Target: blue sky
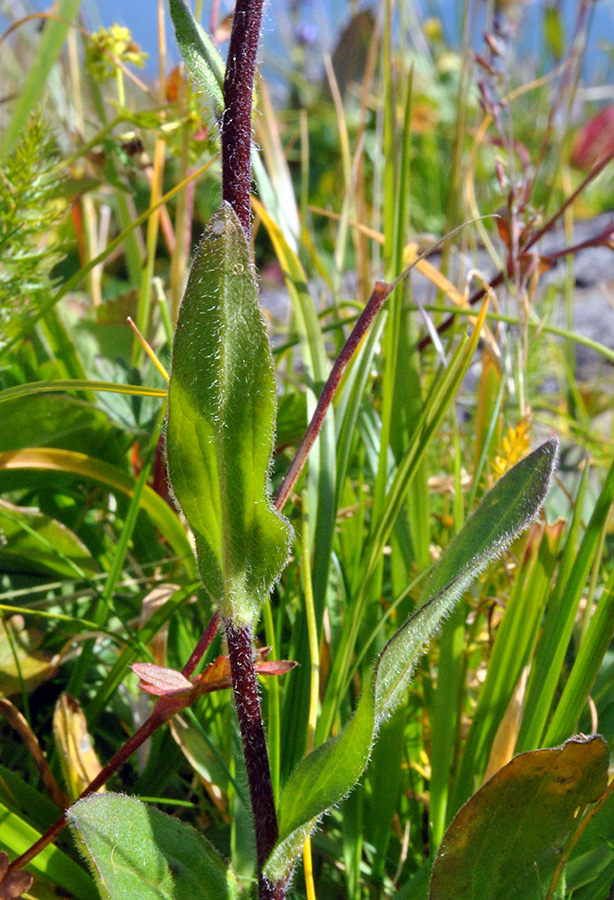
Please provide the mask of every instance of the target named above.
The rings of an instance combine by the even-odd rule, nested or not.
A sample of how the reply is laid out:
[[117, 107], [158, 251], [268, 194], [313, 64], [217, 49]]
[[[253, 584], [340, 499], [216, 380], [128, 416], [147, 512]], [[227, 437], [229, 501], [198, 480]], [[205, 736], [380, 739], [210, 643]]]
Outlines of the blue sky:
[[[101, 25], [107, 27], [116, 22], [130, 28], [134, 38], [150, 56], [155, 70], [157, 50], [157, 0], [83, 0], [81, 9], [87, 20], [89, 27], [95, 30]], [[330, 47], [334, 32], [350, 6], [346, 0], [310, 0], [303, 5], [311, 21], [316, 24], [320, 39], [324, 47]], [[262, 37], [264, 48], [274, 48], [275, 54], [283, 53], [284, 33], [289, 27], [286, 11], [288, 6], [287, 0], [269, 0], [265, 6]], [[178, 60], [178, 54], [170, 25], [167, 29], [167, 42], [169, 53], [173, 59]], [[221, 17], [233, 8], [232, 0], [221, 0]], [[207, 26], [211, 0], [204, 0], [203, 25]], [[39, 8], [45, 8], [50, 4], [37, 0]], [[167, 4], [167, 27], [169, 21]]]
[[[89, 27], [95, 31], [101, 25], [107, 27], [116, 22], [129, 27], [135, 40], [150, 54], [149, 68], [152, 73], [157, 69], [157, 0], [82, 0], [81, 9]], [[330, 50], [339, 28], [349, 17], [350, 0], [302, 0], [303, 15], [317, 31], [319, 48]], [[283, 67], [285, 58], [284, 45], [289, 36], [290, 27], [287, 12], [290, 0], [268, 0], [265, 7], [262, 43], [265, 76], [273, 74], [266, 63], [267, 56]], [[611, 47], [614, 40], [614, 0], [601, 0], [593, 7], [593, 19], [587, 60], [589, 72], [600, 61], [603, 66], [608, 53], [599, 47], [605, 40]], [[525, 0], [526, 21], [523, 30], [523, 43], [526, 49], [539, 54], [539, 46], [542, 32], [541, 21], [544, 5], [552, 0]], [[462, 0], [407, 0], [429, 11], [438, 11], [444, 19], [448, 35], [453, 36], [457, 30], [457, 21]], [[576, 0], [560, 0], [569, 31], [574, 18]], [[178, 62], [178, 54], [171, 27], [167, 28], [167, 44], [170, 61]], [[37, 10], [46, 10], [52, 6], [52, 0], [23, 0], [24, 6]], [[227, 13], [233, 7], [233, 0], [221, 0], [221, 14]], [[203, 23], [207, 24], [211, 0], [204, 0]]]

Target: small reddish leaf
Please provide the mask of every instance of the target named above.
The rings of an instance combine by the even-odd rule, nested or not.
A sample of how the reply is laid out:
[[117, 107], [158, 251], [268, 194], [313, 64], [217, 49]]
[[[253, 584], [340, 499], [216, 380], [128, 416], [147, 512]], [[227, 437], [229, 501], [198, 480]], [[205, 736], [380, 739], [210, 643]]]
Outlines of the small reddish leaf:
[[192, 683], [176, 670], [147, 663], [137, 663], [130, 667], [141, 680], [139, 686], [142, 691], [158, 696], [167, 697], [188, 692], [193, 689]]
[[230, 663], [228, 656], [220, 656], [207, 666], [207, 667], [200, 677], [200, 683], [207, 683], [222, 680], [231, 676]]
[[293, 669], [298, 664], [294, 661], [284, 660], [280, 660], [276, 661], [266, 661], [256, 664], [257, 674], [271, 676], [284, 674]]
[[199, 693], [206, 693], [227, 688], [232, 685], [229, 657], [225, 656], [220, 656], [206, 667], [204, 672], [194, 678], [194, 684], [198, 689]]

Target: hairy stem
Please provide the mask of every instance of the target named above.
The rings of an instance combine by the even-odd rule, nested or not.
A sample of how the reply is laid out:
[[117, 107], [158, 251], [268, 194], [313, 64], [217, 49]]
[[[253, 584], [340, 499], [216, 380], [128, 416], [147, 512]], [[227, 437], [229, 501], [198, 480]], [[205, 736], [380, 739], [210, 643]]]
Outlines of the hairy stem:
[[273, 886], [262, 876], [262, 869], [277, 840], [278, 828], [266, 740], [262, 718], [259, 691], [255, 668], [252, 626], [246, 625], [237, 627], [226, 619], [225, 627], [236, 708], [242, 741], [255, 828], [257, 857], [260, 883], [260, 900], [280, 896], [274, 892], [280, 886]]
[[234, 13], [223, 88], [225, 108], [222, 118], [221, 129], [222, 163], [222, 198], [231, 204], [249, 240], [251, 224], [250, 216], [252, 113], [252, 102], [257, 49], [262, 17], [263, 0], [237, 0]]
[[[251, 228], [251, 186], [252, 104], [257, 50], [262, 18], [263, 0], [236, 0], [224, 81], [224, 110], [221, 125], [222, 169], [222, 196], [233, 208], [249, 241]], [[262, 869], [277, 840], [278, 828], [266, 738], [262, 719], [253, 645], [252, 626], [236, 626], [227, 619], [225, 625], [235, 702], [244, 752], [256, 838], [260, 900], [283, 900], [285, 889], [283, 885], [273, 885], [262, 875]]]

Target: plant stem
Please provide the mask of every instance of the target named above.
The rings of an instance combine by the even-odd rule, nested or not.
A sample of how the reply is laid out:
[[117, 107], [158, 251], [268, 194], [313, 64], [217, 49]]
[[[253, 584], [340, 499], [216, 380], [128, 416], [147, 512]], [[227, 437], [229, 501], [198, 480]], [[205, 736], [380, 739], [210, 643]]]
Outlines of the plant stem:
[[305, 464], [308, 455], [322, 427], [326, 413], [345, 370], [352, 357], [382, 306], [396, 285], [396, 280], [392, 285], [385, 282], [376, 282], [373, 292], [348, 339], [337, 358], [321, 394], [311, 420], [295, 456], [275, 497], [275, 506], [281, 511]]
[[[222, 196], [233, 207], [249, 242], [251, 227], [251, 186], [252, 104], [257, 50], [261, 24], [263, 0], [236, 0], [223, 89], [225, 107], [221, 123], [222, 175]], [[285, 884], [272, 885], [263, 875], [263, 867], [277, 840], [278, 828], [266, 738], [262, 717], [253, 646], [253, 631], [251, 625], [236, 626], [227, 619], [225, 625], [235, 702], [242, 741], [255, 828], [260, 900], [284, 900]]]
[[225, 106], [221, 126], [222, 168], [222, 189], [223, 199], [230, 203], [238, 217], [249, 241], [251, 225], [251, 204], [250, 200], [251, 178], [252, 106], [257, 49], [262, 17], [263, 0], [237, 0], [234, 13], [223, 88]]
[[276, 887], [270, 884], [262, 874], [262, 869], [277, 840], [278, 828], [265, 733], [262, 718], [259, 691], [254, 662], [253, 633], [251, 625], [236, 626], [227, 619], [225, 625], [235, 701], [242, 741], [255, 828], [257, 857], [259, 876], [260, 900], [277, 896], [284, 897], [275, 893]]

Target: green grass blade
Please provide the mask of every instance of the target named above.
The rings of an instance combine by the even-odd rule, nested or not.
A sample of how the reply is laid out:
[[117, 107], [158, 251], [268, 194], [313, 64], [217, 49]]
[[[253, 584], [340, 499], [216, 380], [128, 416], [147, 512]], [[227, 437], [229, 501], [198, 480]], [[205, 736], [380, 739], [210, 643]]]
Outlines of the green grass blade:
[[382, 551], [406, 498], [408, 488], [426, 451], [428, 446], [451, 403], [469, 366], [479, 338], [480, 325], [478, 325], [471, 338], [462, 340], [450, 364], [436, 383], [436, 388], [416, 426], [413, 439], [396, 471], [378, 520], [373, 528], [369, 542], [363, 553], [363, 562], [354, 583], [352, 604], [346, 614], [347, 625], [336, 653], [326, 692], [318, 728], [317, 742], [321, 742], [330, 733], [340, 700], [344, 695], [351, 664], [372, 578], [381, 559]]
[[[81, 900], [99, 900], [99, 894], [92, 879], [85, 870], [61, 850], [51, 845], [40, 852], [26, 868], [34, 874], [59, 886], [71, 896], [77, 897]], [[11, 812], [0, 802], [0, 848], [6, 851], [13, 860], [28, 850], [42, 835], [15, 813]]]
[[[9, 484], [11, 471], [18, 469], [26, 470], [30, 469], [70, 473], [104, 485], [112, 490], [120, 492], [130, 497], [134, 494], [135, 480], [116, 466], [83, 454], [65, 450], [43, 447], [0, 453], [0, 482], [4, 485]], [[142, 507], [150, 516], [152, 521], [166, 538], [175, 552], [182, 560], [190, 575], [194, 576], [193, 552], [185, 531], [177, 516], [169, 506], [153, 489], [146, 485], [142, 497]]]
[[35, 58], [29, 68], [25, 83], [20, 88], [19, 97], [0, 144], [0, 159], [10, 153], [15, 145], [19, 134], [36, 108], [43, 94], [50, 71], [60, 56], [66, 35], [79, 10], [82, 0], [60, 0], [55, 11], [55, 16], [46, 21], [45, 26]]
[[127, 385], [83, 379], [63, 379], [59, 380], [33, 382], [4, 389], [0, 393], [0, 403], [17, 398], [43, 393], [55, 393], [67, 391], [107, 392], [140, 396], [166, 398], [168, 392], [163, 389], [149, 388], [138, 385]]
[[521, 732], [519, 743], [522, 749], [539, 747], [558, 683], [565, 655], [573, 629], [577, 610], [594, 558], [594, 552], [599, 540], [602, 529], [606, 527], [608, 515], [614, 498], [614, 461], [607, 474], [602, 490], [595, 506], [566, 582], [556, 589], [555, 596], [558, 602], [548, 612], [530, 679], [525, 710], [526, 729]]
[[[313, 561], [312, 580], [316, 621], [321, 630], [326, 599], [333, 546], [336, 512], [336, 481], [335, 414], [332, 405], [328, 409], [321, 431], [309, 455], [307, 478], [309, 521], [309, 531]], [[285, 276], [294, 314], [293, 323], [299, 338], [305, 373], [308, 420], [312, 415], [329, 373], [329, 366], [320, 324], [313, 301], [309, 293], [305, 273], [299, 260], [279, 227], [261, 204], [253, 199], [254, 208], [266, 227]], [[304, 609], [300, 609], [295, 624], [297, 635], [293, 658], [302, 663], [294, 673], [284, 699], [284, 721], [292, 721], [292, 728], [287, 731], [284, 742], [284, 755], [287, 768], [304, 755], [310, 691], [308, 634]]]
[[567, 738], [576, 730], [578, 721], [602, 662], [606, 651], [614, 634], [614, 572], [612, 572], [604, 588], [577, 656], [562, 695], [547, 731], [544, 741], [546, 746], [552, 746]]
[[460, 603], [442, 627], [437, 683], [431, 716], [431, 747], [430, 762], [431, 768], [429, 817], [431, 845], [433, 850], [439, 846], [443, 837], [448, 819], [448, 802], [453, 764], [454, 749], [462, 703], [463, 682], [462, 678], [465, 643], [465, 628], [466, 606]]

